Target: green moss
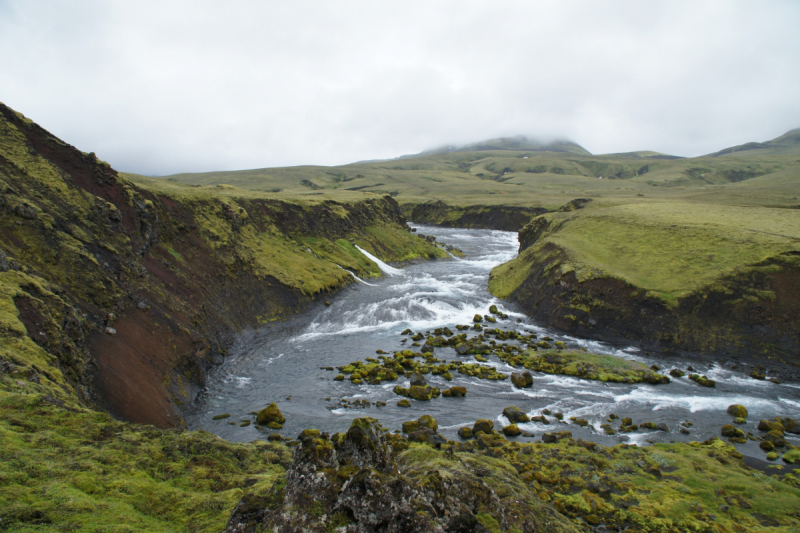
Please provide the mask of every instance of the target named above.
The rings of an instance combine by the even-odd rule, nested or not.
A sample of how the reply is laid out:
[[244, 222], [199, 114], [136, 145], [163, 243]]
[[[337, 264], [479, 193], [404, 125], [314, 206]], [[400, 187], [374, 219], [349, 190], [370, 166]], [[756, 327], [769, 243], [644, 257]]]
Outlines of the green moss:
[[289, 453], [283, 446], [261, 442], [250, 444], [230, 444], [209, 433], [166, 431], [118, 422], [107, 415], [86, 410], [72, 412], [48, 403], [42, 394], [2, 392], [0, 396], [0, 407], [5, 415], [0, 422], [0, 516], [5, 527], [15, 531], [54, 530], [103, 530], [115, 524], [118, 531], [221, 531], [242, 494], [246, 478], [253, 492], [266, 491], [285, 470], [274, 461], [288, 461]]
[[[494, 269], [490, 279], [490, 290], [499, 297], [508, 297], [526, 280], [533, 264], [545, 262], [553, 245], [564, 254], [560, 259], [561, 275], [574, 271], [579, 281], [602, 277], [617, 278], [672, 306], [679, 300], [702, 290], [719, 290], [721, 279], [742, 272], [764, 261], [798, 249], [800, 213], [788, 210], [729, 207], [720, 205], [702, 205], [673, 201], [666, 201], [605, 206], [591, 204], [586, 208], [569, 213], [554, 213], [543, 216], [550, 221], [550, 227], [538, 240], [515, 259]], [[776, 297], [769, 291], [760, 291], [753, 289], [747, 297], [768, 300]]]
[[514, 363], [529, 369], [551, 374], [558, 374], [574, 376], [584, 379], [597, 380], [607, 382], [617, 382], [636, 383], [645, 382], [653, 384], [668, 383], [670, 379], [653, 371], [644, 364], [636, 361], [610, 355], [595, 354], [590, 352], [565, 350], [528, 351], [518, 356], [514, 356]]

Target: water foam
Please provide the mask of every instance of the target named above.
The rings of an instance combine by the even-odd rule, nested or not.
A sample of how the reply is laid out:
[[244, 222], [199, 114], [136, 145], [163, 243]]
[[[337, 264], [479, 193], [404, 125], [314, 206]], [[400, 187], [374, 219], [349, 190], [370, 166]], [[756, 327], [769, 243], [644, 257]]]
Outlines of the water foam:
[[369, 283], [366, 282], [360, 278], [354, 273], [353, 272], [346, 269], [337, 264], [338, 267], [351, 275], [354, 279], [363, 284], [371, 286], [376, 286], [376, 285]]
[[639, 387], [626, 394], [613, 397], [616, 403], [629, 402], [636, 404], [653, 405], [653, 410], [659, 410], [673, 408], [682, 408], [694, 413], [700, 411], [724, 411], [728, 405], [743, 403], [747, 404], [749, 409], [753, 410], [760, 408], [767, 410], [775, 407], [776, 402], [774, 400], [736, 395], [703, 396], [695, 395], [669, 395], [654, 391], [652, 387]]
[[401, 270], [390, 266], [357, 245], [354, 246], [363, 254], [372, 261], [377, 264], [381, 271], [390, 276], [403, 276], [404, 274]]

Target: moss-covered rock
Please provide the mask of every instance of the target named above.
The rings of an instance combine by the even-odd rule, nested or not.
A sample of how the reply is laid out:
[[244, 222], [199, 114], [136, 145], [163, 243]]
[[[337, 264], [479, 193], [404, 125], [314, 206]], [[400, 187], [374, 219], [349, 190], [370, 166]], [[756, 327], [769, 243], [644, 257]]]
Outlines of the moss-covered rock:
[[487, 433], [491, 432], [494, 426], [494, 422], [492, 420], [484, 419], [478, 419], [474, 424], [472, 429], [473, 435], [479, 431]]
[[513, 406], [509, 406], [511, 407], [506, 407], [503, 411], [503, 415], [512, 423], [522, 423], [530, 421], [530, 418], [525, 412], [518, 408]]
[[748, 411], [746, 407], [742, 405], [738, 404], [732, 404], [727, 409], [727, 413], [735, 418], [744, 418], [746, 419], [748, 415]]
[[531, 388], [533, 385], [533, 378], [531, 372], [525, 371], [521, 373], [511, 373], [511, 381], [514, 386], [518, 388]]
[[[273, 402], [257, 413], [257, 424], [267, 426], [271, 423], [281, 424], [285, 423], [285, 418], [281, 412], [277, 404]], [[279, 427], [274, 429], [281, 429]]]
[[514, 437], [519, 436], [522, 432], [517, 424], [511, 424], [503, 427], [502, 432], [505, 436], [510, 437]]
[[704, 375], [694, 374], [689, 375], [689, 379], [696, 382], [699, 385], [710, 388], [715, 387], [716, 383], [715, 381], [708, 378]]
[[574, 351], [565, 350], [565, 345], [562, 349], [555, 351], [548, 350], [536, 352], [530, 351], [526, 352], [520, 357], [520, 361], [527, 369], [552, 374], [558, 374], [574, 376], [582, 379], [597, 380], [606, 382], [664, 384], [669, 383], [669, 378], [652, 370], [642, 363], [614, 356], [595, 354], [578, 350]]
[[576, 531], [568, 522], [540, 500], [535, 491], [522, 482], [514, 469], [498, 459], [436, 450], [427, 444], [434, 436], [430, 427], [423, 427], [412, 433], [420, 444], [412, 444], [383, 431], [378, 423], [370, 419], [356, 419], [346, 435], [334, 435], [328, 442], [322, 434], [302, 435], [285, 478], [276, 483], [260, 504], [240, 506], [231, 518], [228, 531], [241, 532], [259, 527], [265, 530], [326, 532], [348, 527], [355, 531], [459, 531], [464, 524], [471, 525], [469, 531], [481, 531], [481, 523], [493, 524], [506, 530], [526, 530], [530, 524], [538, 524], [537, 531], [566, 533]]

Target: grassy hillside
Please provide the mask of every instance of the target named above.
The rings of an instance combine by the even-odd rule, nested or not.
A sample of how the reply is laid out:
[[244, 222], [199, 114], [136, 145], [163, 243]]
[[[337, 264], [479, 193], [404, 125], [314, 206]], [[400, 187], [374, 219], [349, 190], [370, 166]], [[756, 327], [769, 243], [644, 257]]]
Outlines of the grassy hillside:
[[[546, 311], [539, 303], [542, 298], [559, 298], [546, 283], [556, 283], [554, 269], [577, 280], [569, 299], [586, 300], [617, 311], [616, 324], [637, 305], [654, 305], [665, 322], [650, 321], [649, 328], [634, 330], [599, 328], [610, 333], [636, 337], [649, 336], [657, 343], [680, 343], [684, 348], [764, 352], [780, 345], [780, 354], [796, 353], [798, 326], [785, 317], [800, 311], [800, 285], [794, 281], [800, 229], [800, 130], [793, 130], [771, 141], [749, 143], [691, 159], [644, 151], [593, 156], [575, 144], [525, 146], [522, 139], [501, 139], [460, 147], [447, 147], [393, 160], [365, 162], [335, 167], [299, 167], [170, 176], [161, 180], [205, 186], [226, 183], [280, 197], [322, 197], [344, 194], [391, 194], [410, 218], [423, 222], [462, 227], [520, 228], [543, 210], [552, 211], [533, 222], [538, 243], [515, 260], [494, 270], [489, 287], [498, 296], [515, 298], [531, 307], [530, 311], [555, 326], [586, 334], [597, 333], [589, 304], [565, 301]], [[757, 347], [742, 337], [742, 331], [719, 323], [720, 329], [701, 337], [702, 324], [709, 328], [713, 315], [739, 316], [737, 328], [757, 327], [771, 331]], [[609, 302], [608, 292], [595, 287], [599, 298], [577, 293], [591, 280], [622, 284], [618, 288], [631, 298]], [[593, 200], [585, 209], [563, 208], [576, 198]], [[719, 299], [729, 302], [723, 308], [706, 305]]]
[[240, 188], [290, 196], [339, 194], [343, 191], [367, 193], [390, 194], [401, 204], [440, 200], [453, 205], [520, 205], [555, 208], [576, 197], [606, 198], [616, 200], [631, 200], [643, 196], [706, 203], [787, 207], [800, 205], [796, 183], [800, 170], [800, 135], [794, 130], [767, 143], [752, 143], [760, 148], [743, 149], [746, 145], [695, 158], [681, 158], [650, 152], [595, 155], [575, 151], [494, 150], [491, 141], [473, 144], [471, 151], [438, 152], [388, 161], [358, 163], [334, 167], [305, 166], [175, 175], [162, 178], [169, 181], [197, 185], [229, 184]]
[[[492, 289], [499, 296], [507, 298], [518, 286], [527, 274], [521, 266], [530, 263], [529, 259], [550, 243], [565, 251], [570, 261], [561, 265], [562, 272], [574, 270], [579, 280], [605, 276], [621, 279], [667, 302], [674, 302], [702, 288], [713, 287], [718, 280], [746, 267], [779, 255], [800, 252], [800, 210], [701, 204], [688, 202], [640, 199], [629, 203], [593, 202], [581, 210], [543, 215], [549, 226], [545, 234], [513, 261], [498, 268], [493, 277]], [[504, 274], [513, 271], [513, 277]]]

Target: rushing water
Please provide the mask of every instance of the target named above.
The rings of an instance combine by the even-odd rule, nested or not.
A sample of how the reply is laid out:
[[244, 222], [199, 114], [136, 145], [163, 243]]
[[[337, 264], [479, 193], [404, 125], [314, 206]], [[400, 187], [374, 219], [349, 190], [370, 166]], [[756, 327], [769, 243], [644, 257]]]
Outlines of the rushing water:
[[[392, 430], [400, 427], [401, 423], [429, 413], [438, 420], [441, 432], [453, 439], [457, 429], [480, 418], [496, 419], [496, 428], [507, 423], [501, 412], [512, 404], [535, 416], [545, 409], [589, 420], [595, 430], [553, 420], [550, 425], [535, 423], [520, 424], [521, 429], [534, 433], [537, 441], [545, 431], [570, 430], [573, 435], [605, 444], [703, 440], [718, 434], [720, 426], [731, 422], [725, 408], [732, 403], [742, 403], [750, 410], [749, 423], [741, 429], [758, 434], [755, 427], [759, 419], [780, 416], [800, 417], [800, 385], [794, 383], [777, 384], [751, 379], [744, 374], [715, 364], [649, 355], [631, 346], [617, 346], [575, 338], [537, 326], [512, 304], [496, 299], [486, 290], [490, 268], [515, 257], [518, 244], [515, 232], [453, 229], [418, 226], [419, 232], [436, 236], [438, 241], [457, 246], [466, 253], [466, 258], [425, 262], [398, 269], [378, 262], [386, 274], [380, 279], [354, 283], [333, 298], [330, 306], [320, 305], [289, 320], [241, 335], [229, 358], [209, 376], [208, 387], [186, 419], [190, 428], [208, 430], [232, 441], [249, 441], [267, 436], [269, 430], [238, 424], [272, 401], [277, 402], [287, 420], [280, 434], [293, 438], [305, 427], [332, 432], [347, 430], [353, 418], [372, 415]], [[584, 347], [593, 352], [611, 354], [661, 366], [664, 373], [675, 366], [685, 370], [688, 365], [718, 381], [716, 388], [703, 388], [684, 377], [663, 385], [601, 383], [565, 376], [534, 373], [534, 388], [519, 391], [508, 381], [487, 381], [454, 373], [452, 383], [429, 373], [428, 382], [443, 389], [457, 384], [468, 388], [466, 398], [438, 398], [426, 403], [413, 401], [411, 409], [396, 406], [399, 397], [391, 391], [396, 384], [408, 386], [408, 377], [374, 386], [333, 381], [337, 372], [324, 369], [375, 356], [378, 348], [390, 353], [412, 346], [399, 333], [407, 328], [425, 333], [439, 327], [471, 324], [474, 313], [485, 314], [493, 303], [511, 317], [493, 326], [549, 336], [572, 347]], [[640, 424], [647, 421], [668, 423], [671, 433], [647, 430], [607, 437], [599, 428], [611, 412]], [[440, 359], [475, 362], [473, 356], [458, 356], [452, 348], [435, 348], [435, 355]], [[344, 407], [340, 400], [385, 401], [387, 406]], [[755, 442], [738, 446], [749, 455], [764, 457]], [[492, 355], [488, 362], [509, 375], [514, 370]], [[692, 422], [689, 435], [678, 433], [681, 422]], [[230, 418], [212, 421], [213, 416], [229, 412]]]

